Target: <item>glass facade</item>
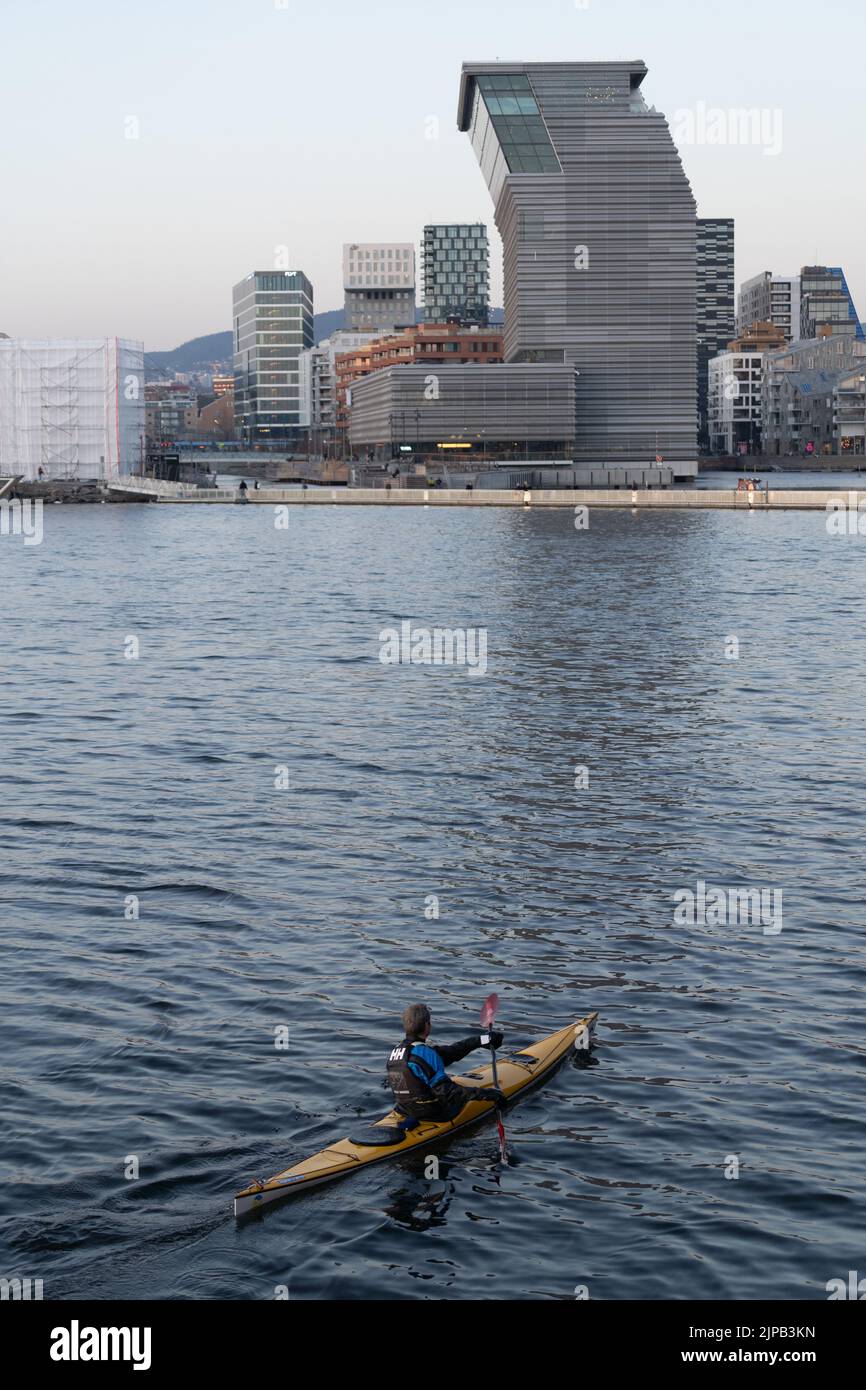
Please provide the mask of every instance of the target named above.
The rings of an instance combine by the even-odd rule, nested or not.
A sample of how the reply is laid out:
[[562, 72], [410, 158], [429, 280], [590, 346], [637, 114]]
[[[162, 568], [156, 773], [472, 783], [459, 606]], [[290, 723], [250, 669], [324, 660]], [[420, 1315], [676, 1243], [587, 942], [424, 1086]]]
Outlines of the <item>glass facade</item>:
[[313, 346], [313, 286], [302, 272], [255, 272], [235, 286], [233, 292], [234, 371], [235, 381], [235, 423], [240, 439], [296, 439], [301, 427], [301, 394], [298, 365], [299, 353]]
[[423, 253], [424, 317], [427, 322], [441, 323], [455, 317], [460, 323], [487, 326], [489, 319], [489, 246], [486, 226], [482, 224], [441, 224], [426, 226], [424, 230]]
[[469, 128], [470, 139], [494, 201], [498, 198], [505, 177], [510, 173], [562, 173], [561, 166], [552, 144], [527, 76], [513, 75], [479, 75], [476, 80], [472, 115]]
[[853, 334], [862, 340], [864, 334], [843, 271], [840, 267], [813, 266], [803, 268], [801, 272], [801, 339], [811, 339], [826, 333], [837, 334]]

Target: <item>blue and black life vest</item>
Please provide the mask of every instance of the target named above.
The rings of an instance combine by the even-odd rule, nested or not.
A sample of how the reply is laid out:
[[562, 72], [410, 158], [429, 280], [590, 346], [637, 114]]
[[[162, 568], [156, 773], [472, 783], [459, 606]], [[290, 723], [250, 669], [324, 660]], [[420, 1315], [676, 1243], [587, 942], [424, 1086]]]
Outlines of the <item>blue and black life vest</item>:
[[444, 1065], [437, 1052], [422, 1041], [405, 1038], [390, 1053], [387, 1064], [387, 1079], [399, 1108], [409, 1115], [423, 1116], [424, 1111], [440, 1107], [440, 1099], [431, 1091], [434, 1085], [446, 1078]]

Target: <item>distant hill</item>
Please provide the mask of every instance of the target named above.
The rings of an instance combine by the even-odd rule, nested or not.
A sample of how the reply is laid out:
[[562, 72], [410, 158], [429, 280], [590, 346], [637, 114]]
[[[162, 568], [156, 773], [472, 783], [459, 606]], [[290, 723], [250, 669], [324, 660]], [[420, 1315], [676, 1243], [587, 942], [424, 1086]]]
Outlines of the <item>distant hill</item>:
[[232, 356], [232, 331], [228, 330], [193, 339], [170, 351], [145, 353], [145, 366], [147, 374], [205, 371], [217, 364], [227, 368], [231, 366]]
[[344, 326], [344, 308], [314, 314], [314, 336], [317, 344]]
[[[232, 367], [232, 331], [228, 330], [195, 338], [170, 351], [146, 352], [145, 357], [146, 374], [150, 377], [171, 376], [176, 372], [188, 373], [205, 372], [215, 369], [230, 371]], [[344, 326], [344, 310], [342, 308], [314, 314], [314, 336], [317, 343]], [[491, 309], [491, 324], [502, 324], [504, 315], [502, 309]], [[416, 319], [420, 322], [423, 315], [423, 309], [416, 310]]]

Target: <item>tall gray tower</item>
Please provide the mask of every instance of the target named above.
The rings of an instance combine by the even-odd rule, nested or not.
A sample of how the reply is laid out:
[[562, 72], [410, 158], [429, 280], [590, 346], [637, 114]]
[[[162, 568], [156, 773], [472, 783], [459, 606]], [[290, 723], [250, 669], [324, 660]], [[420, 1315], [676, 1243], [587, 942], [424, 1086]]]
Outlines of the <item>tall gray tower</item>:
[[468, 132], [492, 196], [504, 254], [505, 357], [508, 362], [564, 362], [578, 369], [575, 460], [590, 463], [650, 462], [659, 453], [666, 463], [694, 464], [696, 459], [696, 205], [664, 115], [647, 106], [639, 90], [647, 69], [641, 61], [600, 63], [467, 63], [462, 67], [458, 127]]

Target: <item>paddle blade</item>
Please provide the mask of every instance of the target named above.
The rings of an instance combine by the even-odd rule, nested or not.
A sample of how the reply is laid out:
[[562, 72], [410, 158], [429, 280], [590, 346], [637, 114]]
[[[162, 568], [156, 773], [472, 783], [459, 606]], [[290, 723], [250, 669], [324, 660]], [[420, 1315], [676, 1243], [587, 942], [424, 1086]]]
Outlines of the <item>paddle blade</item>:
[[494, 1022], [499, 1006], [499, 996], [495, 993], [491, 993], [484, 1002], [481, 1012], [481, 1021], [482, 1027], [487, 1028]]
[[503, 1163], [507, 1163], [508, 1159], [507, 1157], [506, 1140], [504, 1125], [501, 1116], [497, 1115], [497, 1121], [500, 1150], [500, 1158]]

